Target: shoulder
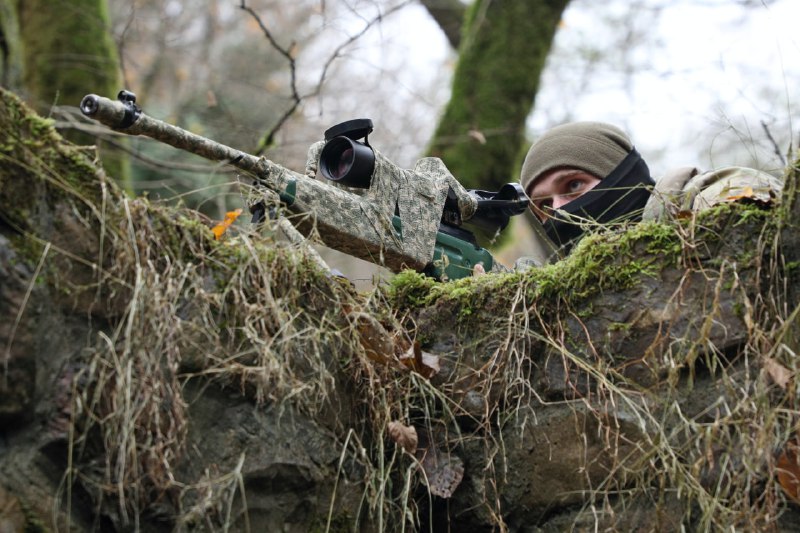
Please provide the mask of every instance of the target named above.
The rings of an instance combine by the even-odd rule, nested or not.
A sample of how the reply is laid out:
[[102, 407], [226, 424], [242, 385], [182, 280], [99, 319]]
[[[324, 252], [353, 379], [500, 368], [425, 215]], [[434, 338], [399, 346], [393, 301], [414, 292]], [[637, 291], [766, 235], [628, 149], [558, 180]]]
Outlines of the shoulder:
[[687, 193], [693, 195], [692, 210], [697, 211], [728, 201], [733, 201], [744, 198], [748, 198], [768, 203], [778, 199], [783, 189], [783, 181], [765, 172], [750, 168], [742, 167], [727, 167], [703, 173], [691, 179], [686, 186]]
[[724, 202], [747, 198], [769, 203], [779, 198], [783, 187], [783, 180], [762, 171], [745, 167], [730, 166], [703, 172], [690, 168], [680, 169], [667, 174], [659, 180], [645, 209], [643, 220], [659, 220], [681, 211], [699, 211]]

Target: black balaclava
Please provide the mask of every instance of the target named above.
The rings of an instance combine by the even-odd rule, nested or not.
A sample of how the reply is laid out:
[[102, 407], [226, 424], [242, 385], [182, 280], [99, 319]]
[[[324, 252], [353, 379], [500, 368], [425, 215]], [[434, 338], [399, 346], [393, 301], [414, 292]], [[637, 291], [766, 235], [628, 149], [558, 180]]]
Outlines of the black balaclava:
[[593, 222], [603, 224], [628, 220], [638, 220], [649, 197], [654, 181], [645, 162], [634, 148], [628, 136], [615, 126], [596, 122], [579, 122], [559, 126], [551, 130], [534, 143], [527, 155], [521, 174], [522, 187], [528, 192], [537, 178], [549, 171], [561, 168], [576, 168], [600, 178], [601, 182], [581, 196], [559, 209], [543, 224], [546, 234], [554, 243], [567, 249], [580, 237]]

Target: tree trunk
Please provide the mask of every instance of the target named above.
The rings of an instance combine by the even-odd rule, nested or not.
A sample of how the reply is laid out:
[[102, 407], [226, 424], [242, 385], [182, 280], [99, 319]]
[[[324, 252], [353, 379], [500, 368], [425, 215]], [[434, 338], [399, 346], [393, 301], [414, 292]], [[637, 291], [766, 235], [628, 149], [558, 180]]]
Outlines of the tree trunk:
[[[111, 37], [107, 0], [26, 0], [18, 3], [19, 26], [22, 39], [24, 69], [23, 82], [25, 95], [34, 108], [48, 117], [51, 105], [78, 106], [83, 96], [89, 93], [109, 95], [116, 94], [120, 88], [120, 69], [117, 49]], [[66, 135], [72, 141], [81, 144], [99, 144], [104, 165], [111, 176], [127, 185], [129, 174], [128, 159], [123, 153], [105, 145], [93, 136], [72, 132]]]
[[429, 148], [430, 155], [440, 157], [462, 184], [469, 188], [497, 189], [505, 183], [518, 180], [516, 173], [520, 152], [527, 143], [525, 139], [525, 122], [531, 110], [555, 31], [569, 0], [476, 0], [468, 11], [450, 100]]
[[451, 46], [455, 49], [459, 49], [461, 38], [461, 33], [465, 10], [465, 7], [461, 0], [421, 0], [422, 4], [426, 9], [442, 30]]
[[22, 68], [22, 56], [16, 5], [14, 0], [0, 0], [0, 85], [17, 91], [21, 88]]

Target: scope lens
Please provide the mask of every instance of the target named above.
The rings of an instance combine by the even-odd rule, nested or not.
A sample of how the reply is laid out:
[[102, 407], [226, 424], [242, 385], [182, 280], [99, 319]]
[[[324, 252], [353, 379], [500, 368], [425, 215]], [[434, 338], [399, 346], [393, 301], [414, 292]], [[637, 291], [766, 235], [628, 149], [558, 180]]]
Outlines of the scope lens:
[[331, 162], [331, 164], [336, 166], [335, 172], [331, 172], [333, 177], [338, 180], [345, 176], [352, 166], [354, 158], [354, 152], [352, 148], [346, 148], [341, 154], [337, 162]]
[[320, 171], [326, 178], [350, 187], [369, 188], [375, 163], [375, 155], [371, 148], [366, 144], [354, 141], [344, 136], [339, 136], [328, 141], [320, 154]]

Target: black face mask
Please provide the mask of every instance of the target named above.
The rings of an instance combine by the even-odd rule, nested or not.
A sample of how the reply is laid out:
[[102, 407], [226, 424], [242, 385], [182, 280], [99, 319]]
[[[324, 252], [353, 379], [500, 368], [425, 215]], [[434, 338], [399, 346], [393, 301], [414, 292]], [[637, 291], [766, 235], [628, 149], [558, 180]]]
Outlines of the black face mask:
[[595, 223], [602, 224], [632, 220], [640, 220], [643, 209], [650, 195], [655, 182], [650, 175], [648, 166], [634, 148], [611, 173], [592, 189], [554, 213], [543, 225], [546, 233], [551, 240], [565, 251], [569, 251], [586, 230], [588, 225]]

